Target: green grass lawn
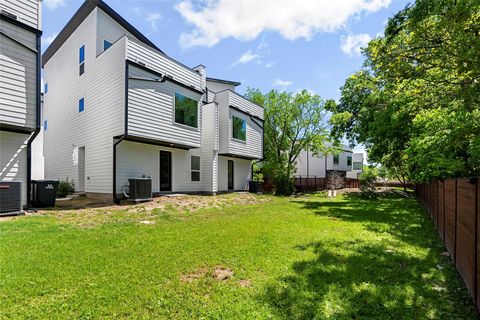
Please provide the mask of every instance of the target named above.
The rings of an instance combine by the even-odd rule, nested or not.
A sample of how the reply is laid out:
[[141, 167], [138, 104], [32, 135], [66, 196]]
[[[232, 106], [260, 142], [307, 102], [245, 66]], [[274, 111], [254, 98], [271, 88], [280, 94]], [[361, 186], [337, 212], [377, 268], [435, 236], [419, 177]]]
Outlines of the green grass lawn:
[[[432, 225], [416, 201], [391, 195], [379, 200], [362, 200], [352, 194], [332, 200], [316, 196], [289, 198], [259, 197], [260, 203], [238, 205], [233, 195], [227, 195], [225, 204], [216, 209], [182, 210], [169, 206], [149, 211], [124, 208], [108, 214], [108, 209], [97, 208], [88, 215], [76, 214], [76, 210], [47, 212], [39, 216], [26, 216], [0, 223], [0, 318], [58, 319], [130, 318], [241, 319], [376, 319], [475, 319], [476, 314], [465, 288], [448, 257], [441, 254], [445, 251]], [[217, 268], [229, 268], [235, 273], [226, 280], [215, 279], [211, 274]], [[78, 223], [85, 219], [93, 219], [91, 224]], [[152, 224], [139, 223], [140, 219], [148, 219]], [[114, 218], [101, 220], [97, 216]]]

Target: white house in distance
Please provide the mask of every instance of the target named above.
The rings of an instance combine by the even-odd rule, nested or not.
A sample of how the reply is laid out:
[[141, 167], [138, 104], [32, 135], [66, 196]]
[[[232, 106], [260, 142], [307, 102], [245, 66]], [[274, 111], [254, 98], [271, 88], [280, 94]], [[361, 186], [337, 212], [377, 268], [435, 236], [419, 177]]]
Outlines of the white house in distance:
[[[352, 178], [357, 178], [357, 173], [361, 171], [361, 165], [359, 166], [355, 161], [363, 162], [363, 153], [353, 153], [352, 149], [347, 145], [343, 145], [341, 151], [338, 155], [318, 156], [314, 156], [311, 151], [306, 150], [302, 150], [297, 159], [295, 176], [324, 178], [328, 177], [329, 173], [333, 171], [340, 172], [341, 176]], [[353, 169], [359, 167], [360, 171]], [[355, 172], [355, 177], [353, 175]]]
[[360, 175], [363, 171], [364, 159], [364, 154], [362, 153], [353, 153], [352, 160], [353, 161], [352, 166], [352, 170], [348, 172], [347, 173], [347, 177], [350, 178], [358, 179]]
[[239, 83], [206, 77], [206, 69], [202, 64], [192, 69], [169, 57], [106, 4], [100, 0], [88, 0], [81, 6], [43, 55], [44, 79], [46, 88], [44, 99], [44, 137], [45, 179], [73, 179], [77, 191], [113, 195], [115, 201], [130, 178], [151, 177], [153, 193], [174, 192], [202, 192], [213, 193], [230, 190], [246, 190], [250, 179], [252, 160], [263, 158], [263, 109], [233, 91]]
[[[0, 0], [0, 7], [0, 184], [3, 189], [17, 188], [21, 190], [20, 196], [21, 206], [27, 205], [27, 194], [29, 194], [31, 174], [31, 145], [40, 130], [40, 86], [41, 23], [41, 0]], [[0, 213], [7, 206], [10, 199], [1, 199], [0, 204]], [[13, 193], [1, 193], [10, 198]]]

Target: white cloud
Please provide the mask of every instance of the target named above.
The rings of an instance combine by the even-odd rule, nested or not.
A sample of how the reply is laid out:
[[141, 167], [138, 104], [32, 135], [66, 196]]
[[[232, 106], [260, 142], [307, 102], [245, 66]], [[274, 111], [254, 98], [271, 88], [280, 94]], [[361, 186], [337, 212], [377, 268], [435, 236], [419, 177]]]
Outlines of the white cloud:
[[157, 12], [149, 12], [143, 8], [141, 7], [135, 7], [134, 9], [133, 7], [133, 12], [139, 17], [143, 19], [150, 24], [152, 31], [153, 32], [157, 32], [158, 30], [157, 22], [161, 20], [163, 18], [161, 14]]
[[291, 81], [279, 79], [277, 79], [273, 81], [273, 85], [276, 86], [286, 87], [291, 85], [294, 83]]
[[268, 62], [270, 63], [266, 63], [265, 66], [266, 68], [270, 68], [274, 66], [275, 64], [275, 62]]
[[194, 4], [191, 0], [183, 0], [174, 7], [193, 28], [190, 32], [181, 34], [179, 41], [182, 47], [204, 46], [212, 47], [223, 39], [231, 37], [243, 41], [255, 39], [259, 34], [265, 31], [272, 31], [277, 32], [283, 37], [289, 40], [301, 38], [309, 40], [317, 33], [324, 32], [333, 32], [344, 27], [351, 18], [363, 13], [374, 12], [389, 6], [392, 0], [302, 0], [301, 4], [295, 1], [287, 0], [264, 0], [260, 1], [244, 0], [226, 0], [206, 1]]
[[252, 61], [260, 57], [258, 54], [255, 54], [250, 51], [252, 50], [249, 50], [243, 54], [237, 61], [232, 64], [232, 68], [233, 67], [240, 64], [244, 64]]
[[352, 57], [355, 56], [360, 56], [361, 54], [361, 48], [362, 48], [366, 47], [368, 43], [372, 38], [367, 34], [357, 34], [355, 35], [342, 36], [341, 39], [341, 50], [348, 55]]
[[65, 0], [44, 0], [44, 4], [47, 8], [52, 10], [57, 8], [65, 6]]
[[54, 33], [47, 37], [42, 37], [42, 47], [48, 47], [54, 40], [58, 35], [58, 31], [57, 33]]

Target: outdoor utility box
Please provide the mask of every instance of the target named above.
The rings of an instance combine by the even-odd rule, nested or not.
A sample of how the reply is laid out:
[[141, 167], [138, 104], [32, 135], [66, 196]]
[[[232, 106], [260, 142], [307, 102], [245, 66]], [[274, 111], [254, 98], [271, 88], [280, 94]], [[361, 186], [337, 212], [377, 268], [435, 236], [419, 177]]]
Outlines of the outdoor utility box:
[[152, 199], [152, 178], [137, 178], [135, 179], [129, 179], [129, 200], [137, 202], [144, 201], [148, 201]]
[[0, 215], [10, 215], [15, 214], [22, 213], [22, 201], [21, 196], [22, 190], [22, 186], [21, 182], [0, 182]]
[[55, 205], [56, 194], [58, 186], [58, 181], [50, 180], [32, 180], [31, 189], [31, 205], [36, 208], [54, 207]]

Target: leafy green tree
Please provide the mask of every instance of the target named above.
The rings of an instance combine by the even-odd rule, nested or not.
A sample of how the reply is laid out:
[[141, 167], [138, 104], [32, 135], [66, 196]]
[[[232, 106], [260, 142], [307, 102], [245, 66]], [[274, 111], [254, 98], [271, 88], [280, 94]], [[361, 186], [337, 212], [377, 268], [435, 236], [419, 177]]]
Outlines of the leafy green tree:
[[306, 90], [295, 94], [273, 90], [265, 94], [256, 89], [249, 89], [246, 94], [247, 98], [260, 105], [264, 106], [264, 149], [265, 161], [263, 169], [272, 176], [277, 195], [288, 195], [294, 193], [294, 186], [292, 176], [295, 171], [295, 163], [301, 151], [308, 149], [315, 155], [328, 153], [328, 148], [326, 143], [329, 139], [328, 128], [328, 122], [324, 103], [319, 96]]
[[334, 113], [332, 120], [335, 136], [345, 134], [351, 141], [365, 144], [370, 160], [381, 164], [397, 174], [400, 180], [424, 181], [434, 178], [480, 174], [480, 66], [479, 62], [480, 42], [480, 1], [464, 0], [417, 0], [414, 5], [406, 7], [389, 20], [384, 35], [371, 41], [365, 51], [365, 68], [347, 79], [338, 103], [328, 102], [328, 108]]

